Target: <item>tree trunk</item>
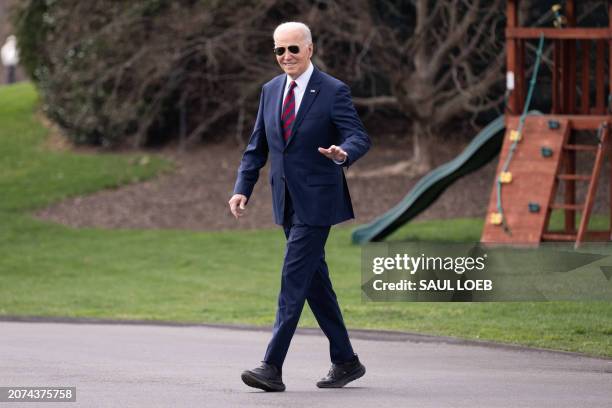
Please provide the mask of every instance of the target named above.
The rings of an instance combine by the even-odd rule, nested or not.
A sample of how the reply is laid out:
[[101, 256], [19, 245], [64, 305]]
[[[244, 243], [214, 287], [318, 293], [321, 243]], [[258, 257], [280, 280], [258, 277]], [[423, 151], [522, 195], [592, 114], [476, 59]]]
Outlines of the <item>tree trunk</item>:
[[436, 143], [435, 133], [430, 125], [415, 120], [412, 125], [412, 133], [411, 135], [413, 148], [411, 162], [411, 173], [416, 174], [422, 174], [431, 170], [434, 165], [433, 148]]

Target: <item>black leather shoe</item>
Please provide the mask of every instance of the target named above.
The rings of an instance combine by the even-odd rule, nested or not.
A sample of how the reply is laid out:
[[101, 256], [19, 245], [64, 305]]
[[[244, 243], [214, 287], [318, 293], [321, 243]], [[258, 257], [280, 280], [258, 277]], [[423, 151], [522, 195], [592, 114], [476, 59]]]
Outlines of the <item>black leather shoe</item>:
[[352, 361], [340, 364], [333, 364], [327, 376], [315, 384], [320, 388], [339, 388], [343, 387], [350, 382], [362, 377], [366, 371], [364, 364], [363, 366], [355, 354], [355, 359]]
[[285, 386], [282, 380], [282, 372], [274, 365], [263, 362], [261, 366], [251, 370], [247, 370], [242, 373], [241, 377], [244, 383], [248, 386], [261, 389], [268, 392], [277, 392], [285, 390]]

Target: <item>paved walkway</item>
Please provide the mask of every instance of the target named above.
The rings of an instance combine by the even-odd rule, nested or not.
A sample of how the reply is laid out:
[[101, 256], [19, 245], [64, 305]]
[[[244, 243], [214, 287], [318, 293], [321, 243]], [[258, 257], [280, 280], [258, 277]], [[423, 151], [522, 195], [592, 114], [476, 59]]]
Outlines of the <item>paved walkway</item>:
[[[323, 336], [299, 334], [294, 338], [284, 369], [284, 380], [288, 390], [283, 393], [266, 393], [246, 387], [240, 380], [241, 370], [258, 365], [270, 335], [266, 332], [204, 327], [12, 322], [0, 321], [0, 386], [77, 386], [77, 403], [50, 404], [54, 407], [308, 407], [331, 406], [354, 407], [542, 407], [612, 407], [612, 361], [560, 353], [435, 342], [353, 340], [354, 346], [367, 368], [367, 375], [342, 390], [318, 390], [314, 383], [328, 371], [327, 341]], [[6, 407], [32, 406], [32, 403], [0, 403]]]

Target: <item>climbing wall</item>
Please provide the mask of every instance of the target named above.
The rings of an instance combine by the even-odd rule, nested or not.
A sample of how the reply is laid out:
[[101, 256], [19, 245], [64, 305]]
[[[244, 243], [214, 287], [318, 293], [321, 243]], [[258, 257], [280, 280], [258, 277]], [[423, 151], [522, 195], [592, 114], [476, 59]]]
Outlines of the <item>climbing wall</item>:
[[513, 143], [511, 135], [515, 137], [519, 122], [518, 118], [510, 118], [508, 124], [493, 186], [490, 196], [481, 242], [486, 243], [509, 243], [521, 245], [537, 245], [541, 240], [547, 219], [547, 214], [553, 195], [557, 175], [561, 161], [563, 145], [567, 143], [569, 135], [569, 124], [567, 119], [544, 116], [527, 116], [518, 142], [505, 176], [506, 182], [501, 187], [502, 214], [509, 231], [499, 224], [500, 214], [498, 207], [497, 180], [501, 173]]

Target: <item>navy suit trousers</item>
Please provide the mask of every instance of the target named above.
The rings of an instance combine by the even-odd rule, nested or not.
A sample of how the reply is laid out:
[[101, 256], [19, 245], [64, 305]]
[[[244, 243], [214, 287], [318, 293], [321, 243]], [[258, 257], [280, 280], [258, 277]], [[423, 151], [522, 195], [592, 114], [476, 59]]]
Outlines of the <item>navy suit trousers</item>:
[[320, 327], [329, 340], [331, 361], [337, 364], [353, 360], [354, 354], [330, 278], [325, 258], [324, 248], [331, 226], [312, 226], [304, 224], [295, 214], [288, 190], [285, 195], [285, 218], [283, 226], [287, 241], [277, 310], [272, 339], [268, 345], [264, 361], [282, 368], [290, 343], [297, 326], [305, 301], [307, 301]]

